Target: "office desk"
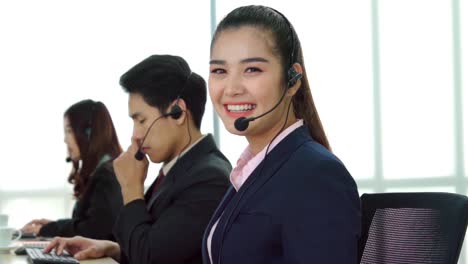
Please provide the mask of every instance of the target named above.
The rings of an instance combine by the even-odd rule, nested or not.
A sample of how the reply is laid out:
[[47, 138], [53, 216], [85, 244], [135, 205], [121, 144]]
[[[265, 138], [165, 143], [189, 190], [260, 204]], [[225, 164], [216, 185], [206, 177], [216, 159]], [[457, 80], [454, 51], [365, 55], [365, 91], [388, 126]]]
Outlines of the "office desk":
[[[13, 253], [0, 253], [0, 264], [26, 264], [28, 263], [27, 258], [27, 256], [18, 256]], [[98, 259], [90, 260], [80, 261], [80, 264], [114, 264], [118, 263], [111, 258], [101, 258], [103, 259]]]

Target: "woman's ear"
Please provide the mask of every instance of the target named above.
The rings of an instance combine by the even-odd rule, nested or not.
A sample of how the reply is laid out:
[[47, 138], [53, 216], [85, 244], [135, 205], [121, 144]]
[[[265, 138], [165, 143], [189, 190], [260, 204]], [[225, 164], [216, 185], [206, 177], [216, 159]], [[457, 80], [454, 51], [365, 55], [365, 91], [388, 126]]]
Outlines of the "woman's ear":
[[[286, 95], [291, 97], [294, 96], [297, 91], [301, 86], [302, 84], [303, 70], [302, 66], [298, 63], [294, 63], [292, 66], [292, 67], [294, 70], [294, 76], [288, 76], [289, 78], [294, 79], [294, 83], [292, 86], [288, 87], [288, 90]], [[288, 84], [289, 82], [291, 80], [288, 80]]]

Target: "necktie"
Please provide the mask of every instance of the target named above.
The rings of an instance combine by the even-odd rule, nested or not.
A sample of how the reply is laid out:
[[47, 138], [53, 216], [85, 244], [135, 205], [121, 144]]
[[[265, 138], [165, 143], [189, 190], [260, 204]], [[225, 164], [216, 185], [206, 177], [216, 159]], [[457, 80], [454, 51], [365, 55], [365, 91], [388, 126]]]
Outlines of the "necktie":
[[158, 176], [153, 186], [152, 193], [151, 197], [154, 196], [155, 193], [158, 188], [158, 187], [162, 182], [165, 176], [162, 167], [159, 172]]

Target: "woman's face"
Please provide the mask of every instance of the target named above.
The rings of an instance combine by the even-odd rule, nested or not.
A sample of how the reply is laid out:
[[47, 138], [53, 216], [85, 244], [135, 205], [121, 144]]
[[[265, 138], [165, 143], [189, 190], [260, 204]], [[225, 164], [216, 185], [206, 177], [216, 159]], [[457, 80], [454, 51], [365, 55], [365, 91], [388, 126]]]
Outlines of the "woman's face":
[[238, 28], [221, 31], [212, 47], [210, 63], [209, 90], [212, 102], [226, 128], [230, 133], [252, 137], [261, 136], [277, 127], [285, 121], [280, 117], [284, 116], [288, 100], [284, 100], [274, 111], [250, 123], [248, 129], [242, 132], [235, 129], [234, 123], [237, 118], [257, 116], [270, 110], [279, 100], [285, 88], [283, 76], [283, 69], [278, 56], [272, 53], [273, 42], [270, 34], [253, 27], [246, 26]]
[[77, 143], [76, 138], [70, 123], [68, 117], [64, 117], [64, 132], [65, 138], [64, 136], [64, 141], [67, 146], [67, 152], [70, 158], [74, 161], [79, 161], [81, 158], [80, 154], [80, 150]]

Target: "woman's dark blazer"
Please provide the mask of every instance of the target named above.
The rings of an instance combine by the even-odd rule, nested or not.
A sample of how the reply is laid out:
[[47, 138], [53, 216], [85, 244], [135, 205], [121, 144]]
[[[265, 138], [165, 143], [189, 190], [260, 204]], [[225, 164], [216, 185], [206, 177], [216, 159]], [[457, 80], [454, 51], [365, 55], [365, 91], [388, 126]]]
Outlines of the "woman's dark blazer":
[[81, 199], [77, 200], [75, 204], [71, 219], [62, 219], [47, 224], [42, 227], [38, 235], [42, 236], [51, 237], [55, 236], [70, 237], [77, 235], [97, 239], [106, 239], [113, 240], [112, 229], [123, 203], [120, 186], [116, 178], [112, 165], [112, 161], [109, 161], [99, 166], [91, 176], [88, 189]]
[[357, 244], [360, 232], [360, 202], [356, 184], [341, 161], [330, 152], [311, 138], [306, 127], [302, 126], [291, 133], [279, 143], [253, 172], [237, 193], [231, 186], [212, 218], [205, 232], [202, 251], [204, 263], [210, 263], [207, 248], [207, 237], [214, 223], [220, 219], [213, 237], [211, 251], [214, 263], [232, 264], [267, 263], [296, 263], [307, 264], [314, 263], [339, 264], [356, 262]]

